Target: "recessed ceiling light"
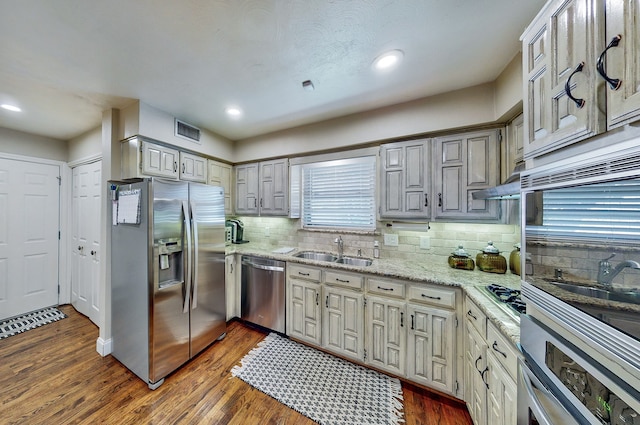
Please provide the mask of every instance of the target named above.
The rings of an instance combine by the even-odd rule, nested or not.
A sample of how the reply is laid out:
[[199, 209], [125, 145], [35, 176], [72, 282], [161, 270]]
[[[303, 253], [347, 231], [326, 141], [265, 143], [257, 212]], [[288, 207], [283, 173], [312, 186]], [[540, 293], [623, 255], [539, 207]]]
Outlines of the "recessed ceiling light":
[[240, 108], [234, 107], [227, 107], [225, 110], [226, 114], [232, 117], [238, 117], [242, 115], [242, 112]]
[[1, 104], [0, 107], [2, 107], [4, 109], [15, 112], [21, 112], [21, 108], [18, 107], [13, 105], [7, 104]]
[[397, 64], [403, 57], [403, 52], [400, 50], [394, 50], [383, 53], [374, 60], [373, 65], [375, 69], [381, 70], [385, 70], [391, 68]]

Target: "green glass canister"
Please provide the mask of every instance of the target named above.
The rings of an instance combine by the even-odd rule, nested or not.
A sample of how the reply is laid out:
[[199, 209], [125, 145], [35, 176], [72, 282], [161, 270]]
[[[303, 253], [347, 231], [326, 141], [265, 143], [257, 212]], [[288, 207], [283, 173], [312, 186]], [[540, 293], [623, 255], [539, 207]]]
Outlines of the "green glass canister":
[[521, 245], [522, 244], [518, 243], [514, 245], [515, 249], [510, 253], [509, 262], [509, 269], [512, 273], [521, 276]]
[[448, 263], [451, 267], [456, 269], [471, 270], [475, 270], [475, 265], [474, 261], [470, 256], [464, 249], [462, 245], [459, 245], [457, 249], [448, 257]]
[[507, 267], [507, 263], [506, 258], [501, 255], [499, 249], [493, 245], [493, 241], [489, 241], [487, 246], [483, 250], [482, 252], [477, 254], [476, 259], [476, 263], [479, 269], [486, 272], [502, 274], [506, 273]]

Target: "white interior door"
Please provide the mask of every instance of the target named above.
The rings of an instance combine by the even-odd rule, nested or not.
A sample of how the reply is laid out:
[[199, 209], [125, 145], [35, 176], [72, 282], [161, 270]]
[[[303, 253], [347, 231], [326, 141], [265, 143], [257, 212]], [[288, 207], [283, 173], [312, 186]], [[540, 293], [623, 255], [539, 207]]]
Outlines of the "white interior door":
[[96, 325], [100, 326], [99, 294], [100, 274], [99, 276], [101, 251], [100, 234], [101, 182], [101, 161], [90, 163], [73, 168], [72, 197], [72, 232], [71, 255], [72, 262], [71, 283], [72, 304], [76, 310], [90, 318]]
[[12, 159], [0, 158], [0, 320], [49, 306], [58, 305], [58, 276], [60, 189], [59, 183], [60, 166]]

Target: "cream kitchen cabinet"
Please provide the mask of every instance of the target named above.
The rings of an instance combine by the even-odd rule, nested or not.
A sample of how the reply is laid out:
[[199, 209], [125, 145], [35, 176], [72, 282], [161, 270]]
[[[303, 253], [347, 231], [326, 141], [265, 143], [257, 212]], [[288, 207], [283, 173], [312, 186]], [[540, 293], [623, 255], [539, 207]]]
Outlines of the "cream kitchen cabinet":
[[207, 184], [215, 186], [220, 186], [224, 188], [225, 206], [225, 215], [233, 215], [232, 192], [232, 166], [228, 164], [209, 159], [207, 163], [208, 168], [207, 175]]
[[177, 180], [179, 176], [179, 160], [180, 152], [176, 149], [171, 148], [148, 140], [140, 136], [136, 136], [122, 141], [121, 147], [122, 151], [121, 162], [121, 166], [122, 178], [132, 178], [150, 176], [162, 177]]
[[466, 316], [465, 381], [465, 400], [475, 425], [512, 425], [516, 423], [517, 388], [516, 384], [518, 352], [515, 346], [505, 338], [493, 324], [487, 321], [486, 316], [474, 302], [467, 297], [465, 303]]
[[278, 215], [287, 216], [289, 211], [288, 196], [288, 158], [247, 164], [236, 166], [236, 203], [235, 210], [236, 214], [257, 215]]
[[236, 197], [235, 214], [256, 215], [260, 212], [258, 203], [259, 195], [259, 182], [258, 178], [259, 172], [259, 163], [252, 163], [235, 166], [235, 170], [236, 180], [235, 178], [236, 189], [235, 193]]
[[366, 316], [367, 338], [365, 358], [366, 363], [378, 368], [403, 376], [405, 372], [406, 350], [406, 340], [407, 336], [405, 323], [406, 311], [406, 302], [375, 296], [366, 298]]
[[288, 180], [288, 175], [289, 167], [287, 158], [261, 162], [259, 174], [260, 188], [259, 213], [262, 215], [276, 215], [287, 216], [289, 212], [289, 208], [288, 197], [289, 193]]
[[240, 312], [238, 308], [239, 304], [239, 287], [237, 279], [237, 271], [236, 267], [235, 254], [230, 254], [225, 256], [225, 287], [226, 309], [226, 320], [228, 321], [235, 317], [240, 317]]
[[486, 130], [435, 138], [435, 165], [436, 169], [435, 184], [435, 219], [463, 219], [498, 220], [498, 203], [490, 200], [476, 200], [471, 196], [474, 191], [491, 187], [499, 184], [499, 138], [501, 134], [501, 130]]
[[[640, 39], [638, 35], [640, 20], [640, 7], [637, 0], [606, 0], [606, 37], [602, 47], [598, 52], [602, 58], [602, 72], [608, 80], [606, 84], [607, 102], [607, 126], [611, 129], [640, 119], [640, 54]], [[604, 53], [605, 47], [611, 47]], [[622, 36], [616, 41], [612, 41], [619, 36]]]
[[185, 152], [180, 152], [179, 156], [180, 158], [180, 163], [179, 176], [180, 180], [193, 181], [193, 182], [206, 183], [207, 181], [207, 159], [203, 157]]
[[297, 339], [319, 346], [321, 345], [322, 311], [320, 300], [322, 296], [321, 275], [322, 271], [317, 268], [305, 266], [289, 263], [287, 267], [287, 289], [286, 293], [287, 301], [287, 331], [288, 335]]
[[601, 20], [604, 10], [604, 3], [596, 0], [552, 0], [547, 3], [522, 36], [523, 47], [524, 121], [525, 138], [524, 158], [529, 159], [546, 154], [604, 131], [606, 127], [603, 92], [599, 88], [603, 84], [595, 69], [595, 58], [602, 41], [603, 29]]
[[380, 146], [380, 201], [379, 216], [386, 219], [392, 218], [401, 219], [405, 218], [420, 219], [429, 219], [431, 215], [430, 201], [432, 201], [431, 186], [432, 169], [431, 164], [431, 139], [423, 139], [385, 144]]
[[364, 296], [362, 292], [325, 285], [323, 289], [324, 307], [322, 314], [322, 347], [342, 356], [360, 361], [364, 359], [364, 315], [363, 311], [364, 305]]

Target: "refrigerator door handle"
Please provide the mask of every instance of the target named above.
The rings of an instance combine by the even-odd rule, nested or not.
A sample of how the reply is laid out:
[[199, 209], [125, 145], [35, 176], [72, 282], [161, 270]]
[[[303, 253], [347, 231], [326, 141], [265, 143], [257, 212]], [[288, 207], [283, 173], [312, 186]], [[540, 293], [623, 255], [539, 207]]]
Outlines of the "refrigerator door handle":
[[199, 262], [198, 253], [199, 249], [198, 232], [198, 228], [195, 205], [192, 201], [191, 203], [191, 223], [193, 231], [193, 240], [194, 244], [193, 255], [193, 276], [192, 283], [193, 287], [192, 302], [192, 309], [197, 309], [198, 279], [198, 266]]
[[183, 314], [189, 313], [189, 302], [191, 290], [191, 278], [192, 258], [191, 260], [192, 252], [191, 227], [187, 201], [183, 201], [182, 203], [184, 218], [184, 222], [187, 245], [186, 253], [187, 253], [185, 282], [186, 286], [184, 298]]

